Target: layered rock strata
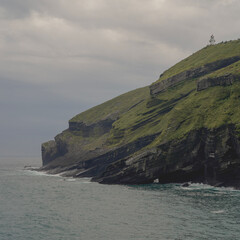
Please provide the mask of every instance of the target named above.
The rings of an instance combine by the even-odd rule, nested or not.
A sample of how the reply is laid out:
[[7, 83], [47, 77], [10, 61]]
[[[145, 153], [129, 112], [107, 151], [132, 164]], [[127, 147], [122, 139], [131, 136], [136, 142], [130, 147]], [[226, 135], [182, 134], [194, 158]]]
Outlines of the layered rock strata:
[[185, 80], [193, 78], [197, 78], [222, 68], [234, 63], [240, 60], [240, 57], [236, 56], [237, 57], [233, 57], [221, 60], [216, 61], [212, 63], [209, 63], [203, 66], [185, 71], [184, 71], [169, 78], [165, 79], [150, 86], [150, 94], [154, 96], [164, 91], [170, 87], [174, 86], [179, 83]]
[[233, 84], [234, 80], [238, 79], [237, 78], [231, 74], [227, 74], [219, 77], [209, 77], [201, 79], [197, 82], [197, 91], [205, 90], [206, 89], [210, 87], [219, 86], [228, 86]]
[[94, 180], [103, 183], [139, 184], [146, 183], [151, 183], [157, 178], [159, 183], [184, 182], [190, 181], [207, 183], [218, 186], [231, 186], [240, 187], [240, 139], [236, 137], [234, 126], [230, 125], [213, 130], [201, 129], [197, 131], [190, 132], [186, 138], [182, 140], [175, 140], [160, 145], [156, 148], [132, 156], [113, 163], [108, 167], [102, 175], [94, 178]]

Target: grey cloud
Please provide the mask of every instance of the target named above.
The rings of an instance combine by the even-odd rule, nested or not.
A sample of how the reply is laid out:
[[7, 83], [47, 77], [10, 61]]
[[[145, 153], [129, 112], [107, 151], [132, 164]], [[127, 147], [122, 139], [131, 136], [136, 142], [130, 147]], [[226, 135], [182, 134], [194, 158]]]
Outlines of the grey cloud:
[[23, 18], [27, 16], [31, 13], [32, 10], [39, 10], [39, 8], [41, 5], [41, 1], [33, 0], [23, 0], [25, 1], [17, 0], [0, 0], [0, 8], [4, 10], [3, 12], [3, 16], [1, 17], [10, 18]]

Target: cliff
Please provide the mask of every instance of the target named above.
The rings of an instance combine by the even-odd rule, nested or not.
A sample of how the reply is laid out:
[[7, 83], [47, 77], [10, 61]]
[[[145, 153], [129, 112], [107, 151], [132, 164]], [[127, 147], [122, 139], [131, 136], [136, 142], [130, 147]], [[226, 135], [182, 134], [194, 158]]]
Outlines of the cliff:
[[43, 170], [53, 173], [61, 173], [66, 176], [81, 177], [91, 177], [93, 181], [104, 183], [136, 184], [151, 183], [156, 179], [161, 183], [193, 181], [194, 182], [203, 182], [215, 185], [231, 186], [240, 187], [240, 75], [240, 41], [236, 40], [206, 47], [185, 59], [163, 73], [157, 81], [149, 86], [129, 92], [77, 115], [69, 121], [69, 128], [58, 135], [54, 139], [42, 145]]

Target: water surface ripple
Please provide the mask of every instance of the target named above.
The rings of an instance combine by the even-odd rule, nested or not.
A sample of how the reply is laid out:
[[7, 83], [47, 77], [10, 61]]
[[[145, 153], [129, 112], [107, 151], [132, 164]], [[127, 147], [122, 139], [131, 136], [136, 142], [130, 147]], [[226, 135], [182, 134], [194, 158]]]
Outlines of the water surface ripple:
[[23, 170], [20, 168], [1, 165], [0, 172], [0, 240], [7, 240], [71, 240], [88, 239], [95, 240], [104, 239], [119, 240], [138, 239], [165, 240], [169, 239], [173, 240], [224, 239], [240, 239], [240, 192], [230, 188], [215, 188], [207, 185], [193, 184], [189, 187], [183, 187], [177, 184], [161, 185], [157, 184], [133, 186], [103, 185], [92, 183], [87, 179], [70, 179]]

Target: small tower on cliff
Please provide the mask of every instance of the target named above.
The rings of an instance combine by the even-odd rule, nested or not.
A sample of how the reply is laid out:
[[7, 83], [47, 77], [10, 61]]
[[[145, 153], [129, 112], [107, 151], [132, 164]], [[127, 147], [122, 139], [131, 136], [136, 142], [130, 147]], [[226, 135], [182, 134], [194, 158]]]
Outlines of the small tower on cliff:
[[209, 45], [214, 45], [216, 41], [215, 40], [214, 35], [211, 35], [209, 42]]

